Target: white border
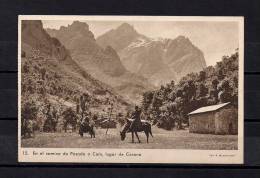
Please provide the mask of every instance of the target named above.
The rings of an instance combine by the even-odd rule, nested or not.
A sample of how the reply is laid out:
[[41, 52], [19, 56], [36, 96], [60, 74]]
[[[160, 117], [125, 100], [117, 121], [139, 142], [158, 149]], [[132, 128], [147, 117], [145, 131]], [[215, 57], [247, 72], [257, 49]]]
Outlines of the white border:
[[[243, 155], [244, 149], [244, 17], [219, 17], [213, 16], [209, 17], [189, 16], [114, 16], [88, 16], [66, 15], [59, 16], [47, 15], [19, 15], [18, 20], [18, 162], [67, 162], [90, 163], [183, 163], [206, 164], [241, 164], [245, 161]], [[80, 20], [103, 21], [218, 21], [225, 22], [223, 21], [231, 22], [231, 21], [239, 23], [239, 75], [238, 96], [239, 100], [238, 105], [239, 105], [238, 128], [238, 150], [200, 150], [178, 149], [110, 149], [76, 148], [22, 148], [21, 145], [21, 20]], [[42, 155], [34, 156], [32, 155], [33, 151], [42, 152], [50, 151], [67, 152], [78, 152], [87, 154], [91, 153], [92, 156], [85, 156], [77, 157], [69, 155], [70, 156], [50, 156]], [[106, 152], [124, 153], [128, 152], [135, 153], [139, 153], [143, 156], [137, 157], [126, 156], [122, 157], [117, 156], [115, 157], [99, 157], [93, 156], [93, 152], [100, 152], [104, 154]], [[23, 151], [27, 151], [30, 155], [22, 155]], [[211, 156], [213, 155], [219, 155], [217, 156]]]

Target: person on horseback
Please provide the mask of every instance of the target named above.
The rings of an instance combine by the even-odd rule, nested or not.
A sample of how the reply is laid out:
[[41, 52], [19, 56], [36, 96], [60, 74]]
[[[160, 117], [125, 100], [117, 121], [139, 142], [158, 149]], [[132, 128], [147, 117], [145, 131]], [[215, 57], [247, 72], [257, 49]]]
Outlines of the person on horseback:
[[84, 126], [89, 125], [90, 120], [90, 116], [88, 112], [85, 117], [82, 119], [81, 124], [82, 125]]
[[137, 106], [135, 106], [135, 110], [133, 114], [132, 113], [132, 118], [133, 120], [129, 128], [129, 130], [132, 130], [140, 127], [141, 123], [141, 117], [140, 119], [141, 113], [141, 109]]
[[85, 118], [83, 119], [82, 120], [80, 124], [79, 131], [80, 136], [83, 137], [83, 134], [87, 132], [89, 132], [90, 136], [91, 134], [91, 139], [92, 137], [95, 138], [94, 123], [94, 121], [93, 121], [91, 112], [90, 112], [88, 113], [87, 113]]
[[[135, 106], [135, 110], [132, 115], [133, 116], [130, 118], [134, 120], [132, 121], [129, 119], [126, 120], [126, 122], [125, 126], [124, 126], [122, 131], [120, 131], [121, 140], [123, 141], [126, 137], [126, 133], [129, 133], [129, 131], [132, 135], [132, 143], [134, 143], [134, 134], [137, 138], [139, 143], [141, 143], [140, 138], [139, 140], [138, 132], [144, 132], [146, 136], [147, 144], [149, 141], [149, 135], [151, 135], [153, 137], [151, 129], [151, 124], [146, 120], [146, 116], [143, 112], [143, 115], [141, 109], [137, 106]], [[144, 119], [144, 121], [140, 120], [143, 119]]]

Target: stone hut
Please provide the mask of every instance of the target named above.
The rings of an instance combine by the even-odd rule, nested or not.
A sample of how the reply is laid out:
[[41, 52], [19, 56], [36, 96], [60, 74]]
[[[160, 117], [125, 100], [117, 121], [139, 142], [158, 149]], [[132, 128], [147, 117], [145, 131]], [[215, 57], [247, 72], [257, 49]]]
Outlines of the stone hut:
[[225, 103], [203, 107], [202, 107], [188, 114], [189, 118], [189, 132], [192, 133], [215, 134], [220, 134], [224, 135], [233, 134], [237, 134], [238, 132], [238, 109], [229, 102]]

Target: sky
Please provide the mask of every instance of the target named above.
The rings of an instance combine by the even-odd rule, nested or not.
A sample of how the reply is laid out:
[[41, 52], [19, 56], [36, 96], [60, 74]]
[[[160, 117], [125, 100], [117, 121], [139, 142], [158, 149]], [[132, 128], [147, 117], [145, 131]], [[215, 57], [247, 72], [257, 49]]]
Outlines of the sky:
[[[239, 29], [238, 22], [210, 21], [212, 22], [202, 21], [83, 21], [89, 25], [90, 31], [92, 31], [96, 38], [101, 35], [110, 30], [116, 28], [125, 22], [133, 25], [137, 32], [151, 38], [169, 38], [173, 39], [180, 35], [182, 35], [189, 38], [191, 42], [201, 50], [203, 51], [207, 66], [216, 64], [216, 62], [220, 61], [224, 55], [230, 55], [235, 52], [235, 49], [239, 47]], [[44, 28], [51, 28], [58, 29], [62, 26], [67, 26], [74, 21], [56, 20], [42, 20]]]

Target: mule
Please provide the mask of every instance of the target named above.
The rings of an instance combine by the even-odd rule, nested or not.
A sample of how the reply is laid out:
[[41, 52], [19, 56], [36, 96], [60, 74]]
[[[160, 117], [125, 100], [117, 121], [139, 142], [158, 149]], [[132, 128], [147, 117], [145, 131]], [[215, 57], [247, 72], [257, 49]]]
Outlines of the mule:
[[126, 132], [127, 133], [131, 132], [132, 136], [132, 143], [134, 143], [134, 134], [135, 134], [137, 138], [139, 143], [141, 143], [141, 141], [140, 140], [137, 132], [144, 132], [146, 136], [147, 143], [149, 143], [149, 136], [150, 134], [153, 138], [151, 127], [151, 124], [148, 122], [144, 120], [141, 120], [141, 122], [140, 126], [134, 126], [131, 130], [130, 128], [131, 124], [133, 121], [134, 120], [127, 119], [127, 121], [123, 129], [120, 133], [121, 139], [122, 141], [125, 140], [126, 136]]
[[94, 125], [88, 124], [80, 124], [79, 130], [79, 134], [82, 138], [84, 133], [89, 133], [91, 137], [91, 138], [95, 138], [95, 134]]

